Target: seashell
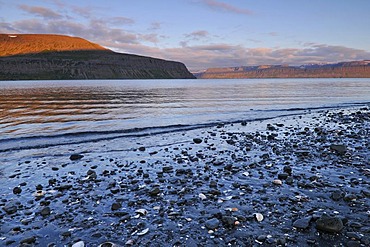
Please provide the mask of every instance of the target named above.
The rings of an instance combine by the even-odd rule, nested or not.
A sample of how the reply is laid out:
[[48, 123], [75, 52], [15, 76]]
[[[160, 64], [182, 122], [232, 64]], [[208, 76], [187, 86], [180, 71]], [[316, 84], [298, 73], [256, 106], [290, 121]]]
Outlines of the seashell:
[[199, 198], [203, 200], [207, 199], [207, 197], [202, 193], [200, 193], [199, 196]]
[[250, 173], [249, 172], [248, 172], [241, 173], [245, 176], [249, 176]]
[[120, 247], [118, 245], [111, 242], [105, 242], [103, 243], [98, 246], [99, 247]]
[[145, 234], [149, 232], [149, 228], [147, 228], [142, 231], [136, 234], [139, 236], [145, 235]]
[[34, 191], [33, 196], [37, 197], [41, 197], [45, 195], [46, 193], [46, 191], [45, 191], [40, 190], [35, 192]]
[[274, 180], [273, 179], [273, 184], [278, 185], [282, 185], [282, 181], [278, 179]]
[[140, 216], [144, 216], [147, 215], [148, 211], [145, 209], [139, 209], [135, 211], [136, 213], [142, 215]]
[[74, 247], [85, 247], [85, 243], [82, 241], [80, 241], [75, 243], [71, 246]]
[[255, 213], [254, 215], [257, 221], [259, 222], [263, 221], [264, 217], [261, 213]]

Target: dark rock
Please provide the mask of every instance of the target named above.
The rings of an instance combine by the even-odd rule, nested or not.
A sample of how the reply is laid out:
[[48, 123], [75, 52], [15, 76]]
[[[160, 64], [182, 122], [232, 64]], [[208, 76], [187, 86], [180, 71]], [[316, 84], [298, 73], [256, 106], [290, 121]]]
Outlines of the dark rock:
[[330, 148], [340, 154], [344, 154], [347, 150], [346, 146], [341, 144], [334, 144], [330, 145]]
[[214, 230], [214, 229], [218, 228], [218, 227], [220, 223], [220, 222], [217, 218], [214, 218], [207, 220], [205, 223], [206, 228], [210, 230]]
[[18, 208], [15, 202], [11, 201], [13, 202], [10, 202], [6, 204], [5, 205], [3, 208], [4, 211], [8, 214], [12, 214], [16, 213]]
[[155, 187], [149, 190], [149, 195], [152, 196], [156, 196], [161, 192], [159, 188], [157, 187]]
[[32, 244], [36, 242], [36, 237], [34, 236], [30, 237], [29, 237], [21, 240], [20, 243], [21, 244]]
[[202, 139], [200, 138], [194, 138], [193, 141], [195, 144], [198, 144], [202, 143]]
[[80, 154], [73, 154], [70, 156], [70, 160], [73, 160], [71, 161], [82, 159], [84, 156]]
[[341, 219], [337, 217], [333, 217], [326, 215], [322, 215], [316, 222], [316, 227], [318, 230], [327, 231], [325, 232], [335, 233], [340, 232], [343, 228], [343, 223]]
[[121, 204], [118, 202], [114, 202], [111, 207], [112, 212], [113, 211], [117, 210], [121, 208]]
[[142, 146], [143, 147], [139, 147], [138, 150], [142, 152], [143, 152], [147, 149], [146, 148]]
[[16, 194], [20, 194], [22, 191], [23, 190], [19, 187], [14, 187], [13, 189], [13, 193]]
[[40, 215], [45, 216], [43, 217], [50, 215], [51, 211], [50, 207], [46, 207], [44, 208], [40, 211]]
[[330, 197], [335, 201], [338, 201], [343, 198], [344, 194], [342, 191], [338, 190], [334, 191], [333, 191]]
[[285, 167], [284, 165], [283, 171], [288, 174], [291, 175], [292, 174], [292, 170], [291, 166], [287, 165]]
[[312, 217], [304, 217], [306, 218], [302, 218], [297, 220], [293, 223], [293, 227], [301, 229], [306, 229], [308, 228], [310, 223], [312, 219]]
[[279, 174], [278, 175], [278, 179], [284, 180], [288, 178], [289, 174], [287, 173], [281, 173]]
[[223, 216], [222, 219], [223, 224], [228, 227], [234, 227], [235, 225], [235, 223], [237, 219], [235, 217], [229, 216]]
[[349, 247], [360, 247], [361, 245], [362, 244], [358, 241], [357, 241], [352, 240], [348, 241], [346, 246]]

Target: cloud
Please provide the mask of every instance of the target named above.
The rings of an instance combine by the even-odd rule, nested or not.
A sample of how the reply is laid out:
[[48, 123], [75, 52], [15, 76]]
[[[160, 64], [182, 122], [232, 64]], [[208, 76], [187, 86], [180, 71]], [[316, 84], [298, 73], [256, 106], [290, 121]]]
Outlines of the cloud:
[[159, 22], [152, 22], [150, 28], [149, 26], [149, 30], [156, 31], [154, 30], [159, 30], [160, 29], [162, 24]]
[[202, 38], [206, 38], [208, 35], [209, 37], [209, 35], [208, 31], [202, 30], [198, 30], [200, 31], [195, 31], [191, 33], [185, 35], [186, 38], [195, 39], [193, 40], [198, 40]]
[[117, 25], [128, 25], [128, 24], [130, 25], [135, 23], [135, 21], [133, 19], [125, 17], [114, 17], [112, 18], [111, 18], [104, 20], [110, 24]]
[[240, 14], [249, 15], [253, 14], [254, 13], [250, 10], [236, 7], [232, 5], [218, 1], [214, 0], [203, 0], [204, 4], [213, 9], [218, 10]]
[[23, 4], [18, 6], [20, 7], [19, 8], [26, 12], [43, 18], [48, 19], [59, 19], [63, 17], [62, 15], [50, 9], [44, 7], [36, 6], [31, 6]]

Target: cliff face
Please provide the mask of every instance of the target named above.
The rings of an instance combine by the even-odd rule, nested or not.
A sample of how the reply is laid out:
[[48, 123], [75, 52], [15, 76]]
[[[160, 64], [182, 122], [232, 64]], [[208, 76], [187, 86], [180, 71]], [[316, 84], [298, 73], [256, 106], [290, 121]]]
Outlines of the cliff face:
[[49, 80], [57, 79], [61, 80], [66, 79], [181, 79], [186, 79], [195, 78], [182, 63], [147, 57], [128, 54], [117, 53], [80, 38], [57, 35], [9, 35], [0, 35], [0, 80], [32, 80], [36, 79]]
[[208, 69], [203, 73], [196, 74], [197, 78], [208, 79], [213, 78], [218, 79], [235, 78], [370, 78], [370, 61], [365, 61], [344, 62], [335, 64], [315, 65], [291, 66], [271, 65], [225, 68], [214, 68]]

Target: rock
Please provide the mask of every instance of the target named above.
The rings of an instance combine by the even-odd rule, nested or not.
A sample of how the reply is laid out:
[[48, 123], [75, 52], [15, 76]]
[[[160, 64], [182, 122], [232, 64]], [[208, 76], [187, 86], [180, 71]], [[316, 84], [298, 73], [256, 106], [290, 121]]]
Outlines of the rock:
[[341, 219], [337, 217], [333, 217], [323, 214], [316, 222], [316, 229], [332, 233], [336, 233], [340, 232], [343, 228], [343, 223]]
[[30, 237], [29, 237], [21, 240], [20, 242], [21, 246], [23, 244], [32, 244], [36, 242], [36, 237], [34, 236]]
[[40, 215], [45, 216], [43, 217], [50, 215], [51, 211], [50, 207], [46, 207], [44, 208], [40, 211]]
[[117, 210], [121, 208], [121, 204], [118, 202], [114, 202], [111, 207], [112, 212], [113, 211]]
[[142, 146], [143, 147], [139, 147], [138, 150], [142, 152], [143, 152], [147, 149], [146, 148]]
[[198, 144], [202, 143], [202, 139], [200, 138], [194, 138], [193, 141], [195, 144]]
[[346, 246], [349, 247], [360, 247], [361, 245], [362, 244], [358, 241], [357, 241], [352, 240], [348, 241]]
[[234, 217], [230, 216], [223, 216], [222, 218], [222, 222], [223, 222], [225, 226], [229, 227], [233, 227], [235, 226], [235, 222], [238, 220]]
[[84, 156], [80, 154], [73, 154], [70, 156], [70, 160], [73, 160], [71, 161], [82, 159]]
[[217, 218], [214, 218], [207, 220], [205, 223], [206, 228], [210, 230], [214, 230], [214, 229], [218, 228], [218, 227], [220, 223], [220, 222]]
[[333, 191], [330, 197], [335, 201], [338, 201], [343, 198], [344, 194], [342, 191], [338, 190], [334, 191]]
[[341, 144], [334, 144], [330, 145], [330, 148], [340, 154], [344, 154], [347, 150], [346, 146]]
[[4, 211], [8, 214], [12, 214], [16, 213], [18, 208], [15, 202], [11, 201], [12, 202], [9, 202], [6, 204], [5, 205], [3, 208]]
[[291, 166], [287, 165], [285, 167], [284, 165], [283, 171], [288, 174], [291, 175], [292, 174], [292, 170]]
[[149, 190], [149, 195], [152, 196], [156, 196], [161, 192], [159, 188], [160, 187], [155, 187]]
[[13, 189], [13, 193], [16, 194], [20, 194], [22, 191], [23, 190], [19, 187], [14, 187]]
[[278, 179], [283, 180], [287, 179], [289, 175], [288, 173], [281, 173], [279, 174], [278, 175]]
[[312, 219], [312, 217], [304, 217], [306, 218], [302, 218], [297, 220], [293, 223], [293, 227], [301, 229], [306, 229], [308, 228], [310, 223]]

